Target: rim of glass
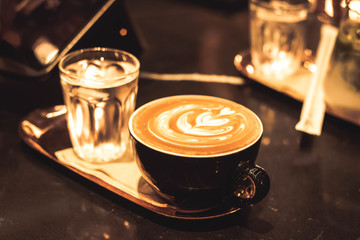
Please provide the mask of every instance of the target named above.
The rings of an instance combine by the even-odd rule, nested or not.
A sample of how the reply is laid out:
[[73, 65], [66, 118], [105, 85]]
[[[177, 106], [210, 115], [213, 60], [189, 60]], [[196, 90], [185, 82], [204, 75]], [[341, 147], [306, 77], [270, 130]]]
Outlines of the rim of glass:
[[[100, 52], [111, 52], [116, 53], [127, 56], [128, 57], [133, 60], [134, 64], [134, 70], [127, 73], [125, 73], [118, 77], [111, 80], [115, 80], [121, 78], [121, 79], [134, 74], [135, 73], [139, 71], [140, 67], [140, 63], [138, 59], [132, 54], [123, 50], [113, 48], [101, 47], [95, 47], [93, 48], [86, 48], [77, 50], [70, 52], [63, 57], [59, 62], [58, 67], [61, 73], [67, 74], [68, 75], [75, 79], [81, 80], [82, 79], [78, 77], [69, 71], [66, 70], [64, 66], [64, 62], [74, 57], [84, 53], [95, 52], [99, 53]], [[98, 58], [93, 58], [96, 59]]]

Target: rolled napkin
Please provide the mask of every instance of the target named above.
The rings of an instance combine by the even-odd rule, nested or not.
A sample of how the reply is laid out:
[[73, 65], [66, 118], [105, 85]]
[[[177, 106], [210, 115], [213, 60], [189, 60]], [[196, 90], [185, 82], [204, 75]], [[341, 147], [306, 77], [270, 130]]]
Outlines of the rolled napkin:
[[301, 112], [300, 121], [296, 124], [295, 129], [309, 134], [314, 135], [320, 136], [322, 129], [326, 106], [324, 99], [324, 95], [323, 86], [324, 80], [327, 73], [329, 63], [334, 47], [338, 32], [337, 28], [328, 24], [326, 24], [321, 27], [320, 43], [319, 41], [315, 63], [316, 65], [316, 70], [313, 74]]

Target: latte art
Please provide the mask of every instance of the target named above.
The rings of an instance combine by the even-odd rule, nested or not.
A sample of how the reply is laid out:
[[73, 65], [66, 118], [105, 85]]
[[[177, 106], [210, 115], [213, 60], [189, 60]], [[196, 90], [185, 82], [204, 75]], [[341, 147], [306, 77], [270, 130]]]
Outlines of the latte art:
[[197, 104], [188, 104], [164, 112], [154, 119], [150, 119], [148, 127], [150, 132], [156, 137], [164, 141], [176, 143], [182, 146], [203, 147], [216, 144], [222, 144], [221, 142], [231, 139], [233, 135], [240, 134], [240, 132], [244, 130], [246, 124], [243, 116], [227, 107], [220, 106], [212, 108], [205, 106], [201, 106]]
[[161, 151], [168, 152], [175, 154], [191, 156], [205, 156], [223, 154], [238, 151], [250, 145], [258, 140], [262, 132], [262, 126], [260, 121], [255, 114], [243, 106], [231, 101], [219, 98], [207, 96], [185, 96], [175, 96], [156, 100], [145, 105], [138, 109], [130, 121], [130, 127], [137, 139], [146, 145]]

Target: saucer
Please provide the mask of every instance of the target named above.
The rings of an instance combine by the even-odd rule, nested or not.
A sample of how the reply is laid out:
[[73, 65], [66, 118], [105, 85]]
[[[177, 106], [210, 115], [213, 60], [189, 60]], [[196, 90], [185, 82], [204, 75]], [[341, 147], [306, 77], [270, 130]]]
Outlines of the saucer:
[[41, 153], [50, 159], [64, 166], [70, 170], [87, 179], [130, 201], [155, 213], [168, 217], [179, 219], [187, 219], [191, 220], [216, 218], [228, 215], [239, 211], [241, 208], [231, 206], [230, 204], [223, 203], [214, 208], [206, 210], [189, 210], [180, 208], [164, 201], [142, 177], [136, 163], [136, 155], [130, 147], [123, 157], [117, 161], [108, 163], [101, 164], [85, 162], [77, 157], [74, 153], [72, 149], [66, 123], [66, 109], [64, 105], [60, 105], [45, 109], [37, 109], [26, 116], [21, 122], [19, 126], [19, 134], [23, 141], [32, 148]]
[[[298, 101], [303, 102], [307, 94], [307, 91], [311, 81], [312, 73], [316, 67], [314, 64], [314, 58], [311, 54], [311, 50], [305, 50], [301, 68], [295, 73], [280, 80], [267, 77], [258, 73], [252, 64], [249, 48], [238, 53], [234, 58], [234, 65], [239, 72], [244, 76], [257, 82], [276, 91], [284, 94]], [[326, 112], [334, 116], [360, 126], [360, 110], [359, 106], [360, 96], [360, 92], [354, 92], [342, 87], [342, 91], [339, 93], [339, 84], [329, 80], [331, 79], [326, 79], [324, 85], [324, 91], [326, 106]]]

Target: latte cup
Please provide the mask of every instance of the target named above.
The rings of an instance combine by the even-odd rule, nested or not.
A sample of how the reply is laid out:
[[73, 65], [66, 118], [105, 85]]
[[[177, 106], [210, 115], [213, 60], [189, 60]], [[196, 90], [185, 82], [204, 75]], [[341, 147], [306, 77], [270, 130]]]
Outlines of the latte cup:
[[178, 208], [191, 212], [201, 211], [225, 204], [240, 208], [257, 203], [267, 195], [270, 185], [269, 174], [261, 167], [254, 164], [258, 153], [263, 132], [263, 127], [261, 121], [255, 113], [240, 104], [218, 97], [198, 95], [177, 95], [152, 101], [138, 108], [132, 115], [129, 122], [129, 128], [137, 154], [137, 163], [143, 177], [155, 190], [160, 196]]

